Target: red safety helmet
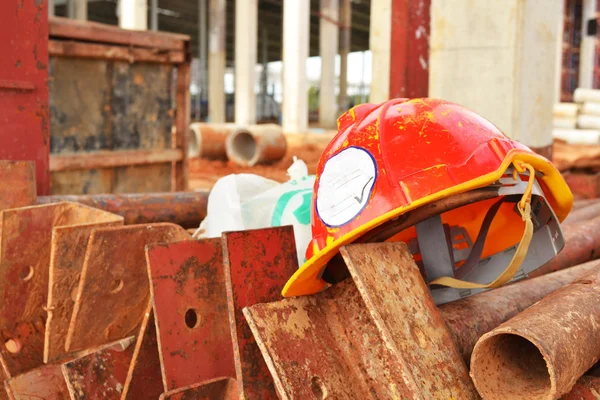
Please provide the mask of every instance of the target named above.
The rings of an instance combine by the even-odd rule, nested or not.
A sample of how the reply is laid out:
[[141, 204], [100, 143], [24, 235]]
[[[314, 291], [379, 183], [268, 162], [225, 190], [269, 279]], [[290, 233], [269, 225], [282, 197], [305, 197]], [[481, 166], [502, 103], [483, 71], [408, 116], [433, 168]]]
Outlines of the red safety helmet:
[[[338, 280], [330, 270], [341, 246], [354, 242], [402, 240], [410, 245], [417, 261], [423, 263], [432, 251], [422, 252], [424, 247], [432, 248], [431, 241], [443, 234], [466, 238], [462, 244], [450, 239], [448, 248], [452, 265], [448, 275], [424, 270], [429, 284], [437, 277], [446, 276], [435, 281], [441, 285], [470, 289], [495, 287], [518, 275], [517, 270], [525, 257], [534, 259], [525, 274], [557, 254], [564, 244], [559, 224], [568, 214], [572, 206], [573, 196], [561, 175], [551, 162], [503, 134], [496, 126], [467, 108], [440, 99], [420, 98], [416, 99], [395, 99], [379, 104], [364, 104], [355, 107], [338, 118], [338, 133], [325, 150], [317, 168], [312, 205], [312, 240], [306, 251], [306, 262], [289, 280], [282, 293], [285, 298], [319, 292]], [[480, 283], [458, 285], [456, 278], [461, 265], [470, 264], [466, 271], [517, 247], [510, 273], [485, 286], [481, 281], [499, 276], [498, 270], [479, 268], [486, 273], [473, 280]], [[533, 220], [524, 214], [526, 206], [532, 212]], [[527, 251], [532, 239], [535, 249]], [[500, 263], [508, 264], [507, 259], [496, 259]], [[465, 248], [475, 256], [468, 257]]]

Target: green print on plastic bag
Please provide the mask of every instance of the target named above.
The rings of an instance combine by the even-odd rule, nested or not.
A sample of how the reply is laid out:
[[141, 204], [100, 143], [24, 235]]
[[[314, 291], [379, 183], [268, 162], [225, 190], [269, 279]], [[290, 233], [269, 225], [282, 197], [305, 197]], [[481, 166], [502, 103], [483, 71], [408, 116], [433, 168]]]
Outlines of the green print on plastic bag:
[[310, 207], [312, 195], [312, 189], [301, 189], [285, 193], [278, 199], [272, 216], [271, 226], [280, 226], [283, 214], [288, 204], [295, 195], [301, 194], [303, 200], [300, 206], [292, 212], [299, 224], [310, 225]]

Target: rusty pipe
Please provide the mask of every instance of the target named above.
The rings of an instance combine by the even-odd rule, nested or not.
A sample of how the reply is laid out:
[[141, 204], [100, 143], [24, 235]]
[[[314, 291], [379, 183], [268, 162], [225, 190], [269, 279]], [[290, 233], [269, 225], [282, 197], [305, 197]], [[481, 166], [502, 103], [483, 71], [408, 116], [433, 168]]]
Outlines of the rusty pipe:
[[598, 400], [600, 391], [600, 378], [595, 376], [584, 375], [578, 380], [569, 393], [562, 397], [562, 400]]
[[595, 198], [591, 199], [584, 199], [576, 200], [573, 202], [573, 206], [571, 212], [575, 211], [576, 210], [590, 206], [596, 203], [600, 202], [600, 198]]
[[565, 220], [563, 222], [564, 225], [584, 222], [584, 221], [588, 221], [596, 217], [600, 216], [600, 201], [596, 201], [578, 209], [572, 210]]
[[527, 309], [480, 338], [474, 348], [471, 360], [471, 376], [478, 391], [486, 399], [556, 399], [569, 392], [578, 379], [600, 359], [600, 268], [596, 268], [574, 281], [552, 293]]
[[38, 204], [45, 204], [66, 201], [76, 202], [107, 211], [124, 217], [124, 224], [167, 222], [175, 223], [185, 228], [197, 228], [202, 220], [206, 217], [209, 191], [176, 192], [129, 194], [68, 195], [38, 196]]
[[202, 158], [214, 160], [226, 160], [227, 158], [225, 143], [228, 135], [234, 132], [248, 132], [234, 123], [204, 123], [194, 122], [189, 125], [188, 130], [188, 158]]
[[281, 160], [285, 155], [287, 148], [287, 143], [286, 138], [280, 126], [275, 124], [261, 124], [247, 126], [247, 131], [236, 131], [228, 135], [226, 143], [226, 150], [229, 160], [241, 166], [252, 166], [258, 164], [269, 164]]
[[484, 334], [490, 331], [556, 290], [578, 278], [582, 275], [600, 266], [600, 261], [596, 260], [536, 278], [523, 280], [492, 290], [439, 306], [440, 312], [460, 353], [465, 361], [469, 366], [472, 351], [478, 339]]
[[566, 225], [562, 227], [565, 240], [565, 245], [561, 252], [553, 259], [541, 267], [533, 271], [529, 275], [531, 278], [539, 276], [586, 262], [600, 257], [600, 215], [590, 220], [580, 222]]

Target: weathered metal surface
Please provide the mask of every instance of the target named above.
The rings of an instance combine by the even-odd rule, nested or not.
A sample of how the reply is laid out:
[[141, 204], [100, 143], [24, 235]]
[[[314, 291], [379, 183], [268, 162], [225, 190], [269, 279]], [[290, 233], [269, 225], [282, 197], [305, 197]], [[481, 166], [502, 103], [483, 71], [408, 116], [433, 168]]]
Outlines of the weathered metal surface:
[[600, 201], [596, 201], [586, 206], [572, 211], [563, 222], [563, 224], [572, 224], [584, 222], [600, 216]]
[[54, 228], [52, 236], [52, 246], [49, 269], [48, 294], [46, 309], [47, 313], [44, 346], [44, 363], [54, 363], [69, 356], [65, 349], [65, 344], [70, 321], [75, 302], [75, 297], [79, 283], [90, 234], [94, 229], [115, 226], [123, 225], [123, 217], [97, 210], [97, 215], [93, 218], [94, 224], [86, 226], [66, 226]]
[[409, 249], [405, 243], [375, 243], [343, 246], [340, 251], [357, 288], [386, 345], [392, 347], [402, 365], [403, 373], [408, 387], [424, 398], [444, 397], [448, 398], [455, 397], [463, 399], [478, 397], [468, 374], [468, 371], [436, 306]]
[[564, 178], [576, 199], [588, 199], [600, 197], [600, 172], [596, 173], [587, 173], [583, 172], [579, 173], [575, 172], [564, 173]]
[[48, 26], [47, 22], [48, 8], [47, 1], [1, 1], [0, 6], [0, 24], [3, 28], [2, 40], [0, 42], [0, 71], [2, 71], [0, 78], [5, 84], [0, 87], [0, 160], [31, 160], [36, 162], [36, 171], [37, 193], [41, 195], [50, 194], [49, 163], [49, 145], [48, 76]]
[[60, 239], [63, 232], [77, 232], [80, 228], [84, 233], [95, 227], [110, 222], [119, 221], [120, 217], [79, 204], [71, 203], [59, 203], [47, 205], [34, 206], [5, 210], [0, 213], [2, 228], [0, 264], [0, 332], [4, 345], [0, 347], [0, 360], [7, 376], [14, 376], [42, 365], [43, 361], [45, 322], [48, 315], [44, 309], [47, 304], [48, 294], [50, 264], [61, 265], [69, 260], [72, 254], [60, 247], [65, 245]]
[[60, 365], [45, 365], [9, 379], [5, 382], [5, 386], [11, 400], [35, 400], [39, 399], [50, 400], [64, 400], [69, 399], [69, 394], [66, 382], [62, 373]]
[[133, 353], [134, 336], [108, 345], [90, 354], [66, 363], [62, 367], [63, 374], [72, 400], [97, 399], [120, 399]]
[[253, 166], [259, 164], [270, 164], [280, 160], [284, 157], [287, 149], [287, 142], [281, 126], [274, 124], [260, 124], [247, 126], [245, 130], [237, 130], [228, 135], [226, 142], [226, 153], [229, 160], [241, 166]]
[[247, 131], [241, 127], [233, 123], [204, 123], [194, 122], [189, 125], [188, 132], [188, 157], [201, 158], [216, 160], [227, 160], [225, 144], [228, 135], [239, 130]]
[[191, 79], [191, 72], [190, 68], [191, 58], [190, 40], [184, 42], [185, 59], [186, 63], [179, 66], [177, 70], [176, 90], [175, 99], [176, 104], [175, 129], [173, 133], [173, 138], [172, 147], [182, 149], [182, 159], [174, 164], [172, 172], [171, 186], [173, 191], [184, 191], [188, 189], [188, 176], [189, 172], [188, 168], [187, 139], [187, 134], [186, 132], [190, 122], [190, 113], [191, 95], [189, 90]]
[[210, 192], [206, 190], [195, 190], [197, 191], [183, 192], [147, 193], [139, 194], [114, 194], [46, 196], [38, 197], [38, 203], [45, 204], [66, 201], [76, 202], [107, 211], [124, 217], [124, 223], [128, 225], [146, 223], [168, 222], [180, 225], [185, 228], [197, 228], [202, 220], [206, 217], [208, 196]]
[[241, 398], [250, 399], [273, 399], [277, 398], [272, 378], [243, 314], [243, 308], [256, 304], [280, 300], [281, 291], [289, 278], [298, 268], [294, 235], [292, 226], [223, 233], [223, 256], [228, 302], [229, 319], [237, 381]]
[[231, 335], [229, 330], [227, 298], [222, 253], [221, 238], [205, 239], [206, 240], [156, 244], [148, 247], [146, 251], [148, 270], [152, 283], [151, 289], [162, 364], [163, 382], [167, 391], [191, 385], [195, 383], [220, 377], [235, 377], [235, 371]]
[[586, 376], [584, 375], [577, 381], [569, 393], [560, 398], [563, 400], [598, 400], [600, 397], [600, 378], [592, 376]]
[[132, 361], [129, 368], [122, 395], [122, 400], [129, 399], [134, 400], [146, 398], [155, 399], [161, 395], [166, 389], [163, 385], [161, 377], [161, 368], [154, 317], [151, 304], [149, 302], [136, 342]]
[[536, 270], [530, 273], [528, 277], [535, 277], [566, 268], [600, 258], [600, 216], [589, 220], [577, 223], [565, 225], [562, 228], [565, 241], [565, 245], [561, 252], [552, 260]]
[[409, 97], [409, 98], [424, 97], [428, 95], [428, 90], [430, 13], [431, 0], [391, 0], [391, 45], [394, 50], [391, 54], [390, 60], [389, 79], [390, 84], [389, 93], [390, 98]]
[[0, 160], [0, 211], [5, 209], [23, 207], [32, 205], [36, 203], [35, 161], [20, 161]]
[[600, 303], [597, 299], [600, 295], [600, 268], [596, 268], [568, 285], [555, 291], [527, 309], [480, 338], [473, 351], [471, 362], [471, 375], [480, 394], [487, 399], [507, 399], [516, 398], [539, 399], [554, 399], [569, 392], [577, 380], [600, 359]]
[[476, 343], [480, 337], [529, 307], [549, 294], [576, 279], [590, 270], [600, 267], [600, 261], [597, 260], [531, 279], [526, 279], [492, 290], [449, 303], [444, 304], [439, 307], [441, 314], [447, 325], [451, 335], [466, 363], [470, 363], [471, 354]]
[[173, 224], [163, 223], [98, 229], [91, 233], [66, 341], [66, 351], [73, 351], [97, 346], [129, 336], [140, 326], [150, 299], [150, 291], [145, 256], [145, 246], [149, 244], [189, 239], [190, 235], [181, 227]]
[[160, 53], [147, 48], [142, 48], [114, 46], [94, 43], [54, 40], [50, 40], [48, 44], [48, 51], [50, 56], [87, 58], [109, 60], [118, 60], [130, 62], [143, 62], [164, 63], [171, 64], [185, 62], [186, 56], [183, 50], [169, 50]]
[[75, 154], [53, 155], [50, 159], [50, 169], [52, 172], [76, 170], [85, 170], [101, 168], [110, 168], [134, 165], [142, 165], [180, 161], [183, 157], [181, 150], [175, 149], [164, 149], [160, 150], [132, 150], [110, 151], [100, 151], [81, 154]]
[[165, 393], [160, 396], [160, 400], [239, 400], [237, 381], [231, 378], [218, 378], [208, 381], [207, 381], [171, 391]]
[[478, 398], [469, 378], [466, 368], [449, 335], [417, 267], [405, 245], [401, 243], [384, 244], [364, 244], [345, 247], [342, 251], [357, 284], [351, 279], [347, 279], [318, 294], [283, 300], [267, 304], [258, 304], [244, 309], [244, 313], [262, 351], [275, 382], [280, 399], [330, 398], [342, 399], [411, 398]]

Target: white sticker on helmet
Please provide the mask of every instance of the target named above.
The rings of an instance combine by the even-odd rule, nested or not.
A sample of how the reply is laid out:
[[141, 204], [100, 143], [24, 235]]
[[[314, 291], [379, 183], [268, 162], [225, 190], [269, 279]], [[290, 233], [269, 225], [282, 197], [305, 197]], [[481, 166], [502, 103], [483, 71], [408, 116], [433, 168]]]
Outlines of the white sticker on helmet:
[[352, 220], [361, 212], [368, 202], [375, 182], [377, 178], [377, 170], [375, 160], [368, 151], [355, 147], [348, 147], [326, 161], [323, 171], [320, 177], [317, 191], [316, 210], [321, 220], [327, 225], [333, 227], [344, 225]]

